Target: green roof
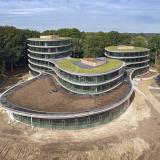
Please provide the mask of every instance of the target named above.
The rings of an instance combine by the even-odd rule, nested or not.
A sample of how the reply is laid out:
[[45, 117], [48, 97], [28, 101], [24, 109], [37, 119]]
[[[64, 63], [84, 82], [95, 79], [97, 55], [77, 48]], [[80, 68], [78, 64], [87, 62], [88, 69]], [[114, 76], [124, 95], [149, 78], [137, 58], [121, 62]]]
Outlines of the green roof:
[[107, 60], [105, 64], [95, 67], [89, 68], [83, 68], [78, 65], [75, 64], [75, 62], [77, 62], [81, 60], [82, 59], [76, 58], [66, 58], [61, 60], [56, 63], [60, 69], [64, 70], [65, 71], [81, 74], [94, 74], [105, 73], [116, 69], [121, 67], [123, 65], [123, 61], [120, 60], [107, 58]]
[[134, 47], [134, 49], [121, 49], [117, 48], [120, 46], [111, 46], [104, 48], [108, 51], [113, 52], [128, 52], [126, 53], [131, 52], [142, 52], [149, 51], [149, 49], [140, 47]]

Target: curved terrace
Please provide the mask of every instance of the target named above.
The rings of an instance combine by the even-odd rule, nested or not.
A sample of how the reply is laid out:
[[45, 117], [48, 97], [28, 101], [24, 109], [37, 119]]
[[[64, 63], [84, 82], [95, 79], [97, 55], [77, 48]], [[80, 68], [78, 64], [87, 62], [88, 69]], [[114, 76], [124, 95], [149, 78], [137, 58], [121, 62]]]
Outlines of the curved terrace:
[[123, 65], [123, 61], [112, 59], [107, 59], [105, 64], [99, 66], [93, 67], [87, 67], [89, 68], [82, 67], [80, 60], [82, 59], [76, 58], [65, 58], [67, 59], [63, 59], [56, 62], [57, 67], [65, 71], [70, 73], [71, 71], [71, 73], [84, 74], [99, 74], [108, 72], [118, 69]]
[[[52, 76], [48, 75], [43, 75], [36, 79], [29, 82], [31, 83], [27, 83], [13, 91], [10, 92], [6, 97], [10, 102], [18, 106], [22, 106], [19, 108], [24, 108], [37, 111], [46, 112], [63, 112], [61, 113], [68, 112], [79, 112], [91, 110], [99, 108], [103, 108], [112, 105], [122, 99], [127, 95], [131, 88], [131, 87], [128, 83], [124, 83], [124, 84], [120, 86], [111, 93], [107, 93], [99, 96], [95, 96], [94, 99], [92, 96], [88, 96], [74, 95], [68, 92], [67, 92], [56, 83], [54, 78]], [[53, 92], [53, 90], [58, 90], [58, 92]]]

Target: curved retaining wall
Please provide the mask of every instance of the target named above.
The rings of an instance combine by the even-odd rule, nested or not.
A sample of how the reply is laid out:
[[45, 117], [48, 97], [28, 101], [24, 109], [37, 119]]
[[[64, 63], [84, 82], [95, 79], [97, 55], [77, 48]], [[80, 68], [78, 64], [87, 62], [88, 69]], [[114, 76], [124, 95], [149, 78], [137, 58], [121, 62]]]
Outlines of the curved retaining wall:
[[[6, 109], [7, 112], [10, 117], [11, 118], [23, 123], [30, 125], [33, 127], [39, 127], [57, 129], [77, 129], [91, 127], [101, 124], [109, 122], [117, 117], [126, 111], [132, 101], [134, 97], [134, 91], [133, 87], [132, 80], [136, 75], [142, 74], [146, 71], [146, 67], [140, 67], [142, 68], [130, 70], [129, 73], [129, 78], [128, 82], [130, 85], [130, 87], [125, 97], [118, 102], [114, 104], [109, 107], [103, 107], [103, 109], [97, 109], [89, 111], [78, 113], [55, 113], [39, 112], [31, 110], [28, 110], [15, 105], [9, 102], [5, 99], [5, 95], [15, 89], [15, 88], [23, 86], [24, 83], [29, 83], [37, 78], [41, 75], [41, 73], [36, 77], [31, 80], [17, 84], [4, 92], [1, 96], [1, 102], [2, 106]], [[53, 74], [50, 75], [54, 76]]]

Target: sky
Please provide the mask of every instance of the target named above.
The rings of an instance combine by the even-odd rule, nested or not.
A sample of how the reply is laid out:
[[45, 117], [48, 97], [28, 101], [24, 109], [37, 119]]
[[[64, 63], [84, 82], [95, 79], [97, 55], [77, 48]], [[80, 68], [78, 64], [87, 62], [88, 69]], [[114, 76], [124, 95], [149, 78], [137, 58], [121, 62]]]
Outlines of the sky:
[[43, 31], [48, 29], [69, 28], [77, 28], [83, 31], [93, 32], [102, 31], [107, 32], [111, 31], [145, 33], [160, 33], [160, 0], [0, 0], [0, 25], [5, 25], [14, 26], [18, 28], [25, 28], [34, 30]]

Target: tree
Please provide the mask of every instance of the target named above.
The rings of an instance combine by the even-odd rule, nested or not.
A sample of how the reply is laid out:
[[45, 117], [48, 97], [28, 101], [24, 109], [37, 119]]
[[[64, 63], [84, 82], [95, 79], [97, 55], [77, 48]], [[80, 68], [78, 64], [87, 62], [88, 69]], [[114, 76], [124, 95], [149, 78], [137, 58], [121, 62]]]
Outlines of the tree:
[[56, 34], [56, 30], [46, 30], [42, 32], [41, 35], [52, 35]]
[[155, 61], [156, 67], [159, 73], [160, 73], [160, 55], [157, 55]]
[[153, 35], [155, 36], [151, 36], [148, 41], [148, 46], [150, 49], [150, 59], [152, 63], [155, 63], [155, 60], [156, 56], [160, 49], [160, 36], [158, 35]]
[[6, 27], [0, 27], [0, 74], [3, 74], [4, 72], [9, 70], [12, 71], [16, 68], [20, 66], [27, 66], [27, 58], [28, 60], [27, 53], [27, 38], [31, 37], [35, 37], [39, 36], [39, 33], [40, 32], [27, 30], [17, 29], [14, 27], [4, 26]]
[[107, 40], [108, 40], [105, 34], [106, 33], [100, 32], [96, 33], [90, 33], [86, 34], [86, 36], [83, 43], [84, 49], [84, 56], [87, 57], [100, 57], [104, 56], [104, 49], [106, 46]]
[[0, 53], [0, 75], [3, 75], [5, 71], [5, 65], [4, 52], [2, 50]]
[[109, 38], [110, 42], [109, 46], [110, 45], [119, 45], [120, 40], [119, 42], [120, 34], [119, 33], [115, 31], [112, 31], [108, 33]]
[[137, 47], [146, 47], [147, 45], [147, 39], [141, 36], [136, 36], [138, 37], [134, 37], [132, 40], [132, 44]]
[[72, 39], [72, 53], [73, 51], [72, 56], [75, 57], [82, 57], [83, 52], [82, 48], [81, 33], [78, 29], [74, 28], [63, 28], [58, 30], [57, 29], [56, 34], [63, 37], [71, 37]]

